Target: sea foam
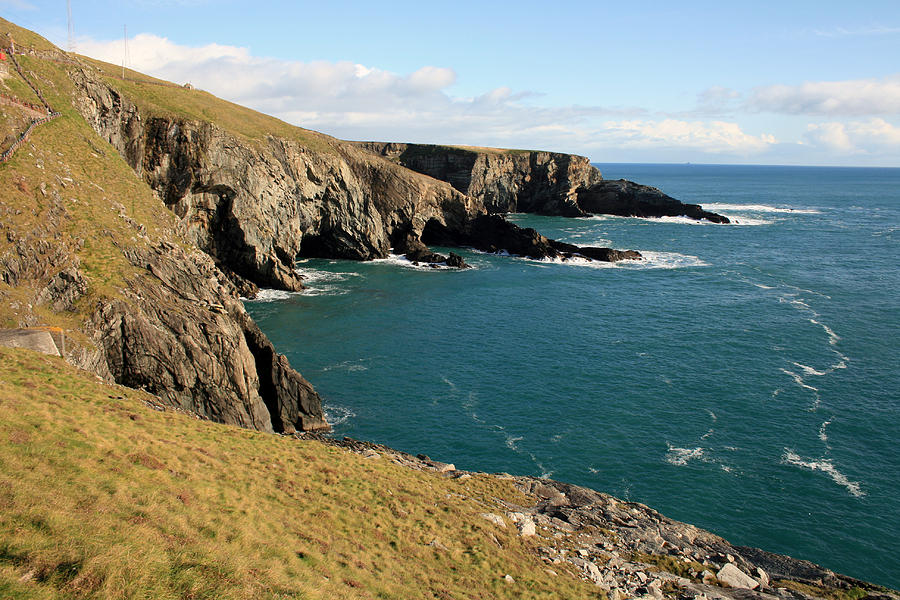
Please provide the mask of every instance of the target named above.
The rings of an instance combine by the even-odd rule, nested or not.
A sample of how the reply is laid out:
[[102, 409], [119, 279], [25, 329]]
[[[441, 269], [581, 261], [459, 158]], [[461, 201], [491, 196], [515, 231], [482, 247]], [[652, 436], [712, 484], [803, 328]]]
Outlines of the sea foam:
[[862, 491], [860, 483], [852, 481], [835, 467], [832, 460], [821, 458], [817, 460], [813, 460], [803, 459], [791, 449], [785, 447], [782, 459], [782, 463], [824, 473], [830, 477], [834, 482], [846, 488], [851, 495], [855, 497], [862, 497], [866, 495], [864, 491]]

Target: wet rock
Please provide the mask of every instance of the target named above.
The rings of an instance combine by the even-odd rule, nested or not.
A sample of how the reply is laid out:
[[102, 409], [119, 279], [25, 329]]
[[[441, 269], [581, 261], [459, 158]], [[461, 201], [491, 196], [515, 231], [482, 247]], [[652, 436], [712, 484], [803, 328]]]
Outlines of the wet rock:
[[577, 205], [586, 213], [644, 217], [683, 216], [697, 220], [704, 219], [714, 223], [730, 223], [726, 217], [704, 210], [699, 205], [685, 204], [652, 187], [621, 179], [599, 181], [579, 190], [577, 194]]

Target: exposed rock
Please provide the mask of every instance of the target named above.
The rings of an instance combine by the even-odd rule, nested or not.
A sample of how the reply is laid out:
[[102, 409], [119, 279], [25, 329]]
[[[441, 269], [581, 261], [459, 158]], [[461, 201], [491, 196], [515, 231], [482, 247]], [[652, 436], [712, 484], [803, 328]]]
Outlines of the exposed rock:
[[456, 246], [466, 246], [492, 253], [503, 252], [535, 259], [556, 258], [567, 259], [575, 257], [612, 262], [627, 259], [641, 259], [640, 253], [631, 250], [625, 251], [600, 248], [583, 248], [549, 239], [531, 228], [522, 228], [498, 215], [478, 215], [467, 222], [462, 230], [452, 230], [437, 221], [428, 221], [423, 232], [423, 242], [432, 244]]
[[480, 516], [484, 519], [489, 521], [502, 528], [506, 528], [506, 524], [505, 520], [501, 516], [494, 513], [481, 513]]
[[74, 309], [76, 302], [88, 291], [88, 282], [75, 266], [59, 272], [41, 291], [36, 298], [36, 303], [48, 305], [55, 311], [70, 311]]
[[257, 285], [299, 291], [303, 285], [293, 266], [297, 255], [362, 260], [386, 257], [392, 241], [402, 233], [418, 239], [426, 222], [432, 219], [452, 229], [461, 229], [470, 216], [484, 212], [481, 203], [453, 189], [450, 185], [415, 173], [345, 142], [314, 132], [302, 132], [305, 139], [288, 139], [272, 136], [253, 142], [239, 138], [210, 123], [141, 114], [134, 104], [104, 83], [86, 68], [72, 74], [80, 92], [77, 108], [99, 134], [113, 144], [131, 166], [179, 216], [191, 240], [216, 260], [218, 265]]
[[490, 213], [527, 212], [552, 215], [581, 216], [585, 213], [576, 205], [575, 191], [601, 179], [600, 172], [590, 165], [587, 157], [568, 154], [534, 151], [505, 150], [431, 145], [372, 142], [356, 142], [360, 147], [387, 158], [405, 167], [449, 183], [457, 190], [481, 201]]
[[134, 265], [146, 269], [146, 274], [130, 279], [127, 300], [101, 301], [86, 327], [92, 333], [98, 349], [75, 362], [131, 387], [147, 389], [173, 405], [213, 420], [265, 431], [286, 431], [326, 428], [319, 397], [308, 383], [278, 354], [245, 311], [229, 281], [204, 254], [195, 251], [191, 256], [175, 245], [162, 244], [148, 250], [128, 249], [125, 255]]
[[685, 204], [667, 195], [656, 188], [621, 179], [599, 181], [578, 191], [577, 196], [578, 206], [587, 213], [643, 217], [684, 216], [694, 219], [703, 219], [716, 223], [730, 223], [726, 217], [704, 210], [699, 205]]
[[734, 588], [745, 589], [756, 589], [760, 584], [754, 579], [742, 571], [732, 563], [728, 562], [718, 572], [716, 576], [719, 581], [728, 585]]
[[704, 210], [698, 205], [684, 204], [655, 188], [624, 180], [604, 181], [601, 174], [584, 156], [546, 152], [378, 142], [355, 142], [359, 146], [411, 169], [449, 183], [456, 189], [481, 201], [490, 213], [524, 212], [574, 217], [596, 214], [649, 217], [684, 216], [695, 219], [705, 219], [715, 223], [728, 223], [728, 218]]

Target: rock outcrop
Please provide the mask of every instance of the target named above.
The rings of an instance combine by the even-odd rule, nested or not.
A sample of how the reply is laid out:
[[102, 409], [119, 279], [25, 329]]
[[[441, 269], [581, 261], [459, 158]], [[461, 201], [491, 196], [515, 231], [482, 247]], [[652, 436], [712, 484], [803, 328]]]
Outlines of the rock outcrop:
[[603, 180], [577, 192], [577, 205], [588, 213], [624, 216], [647, 217], [681, 216], [723, 224], [729, 223], [728, 218], [705, 210], [698, 204], [685, 204], [669, 196], [656, 188], [621, 179], [619, 180]]
[[354, 142], [358, 146], [408, 168], [449, 183], [458, 190], [480, 200], [490, 213], [521, 212], [576, 217], [594, 214], [647, 217], [684, 216], [694, 219], [705, 219], [715, 223], [728, 223], [728, 218], [704, 210], [699, 205], [685, 204], [654, 188], [623, 180], [611, 181], [603, 180], [601, 172], [591, 165], [587, 157], [550, 152], [375, 142]]
[[536, 259], [559, 259], [566, 260], [576, 258], [609, 262], [624, 260], [642, 260], [641, 254], [633, 250], [617, 250], [609, 248], [581, 247], [547, 238], [532, 228], [522, 228], [498, 215], [490, 215], [484, 214], [470, 219], [462, 230], [451, 230], [435, 220], [427, 223], [423, 233], [424, 243], [440, 245], [465, 246], [492, 253], [504, 253]]
[[587, 157], [560, 153], [430, 145], [372, 142], [355, 142], [358, 146], [410, 169], [449, 183], [459, 191], [480, 200], [490, 213], [524, 212], [550, 215], [583, 216], [584, 212], [577, 205], [577, 190], [587, 187], [602, 179], [599, 171], [591, 166]]

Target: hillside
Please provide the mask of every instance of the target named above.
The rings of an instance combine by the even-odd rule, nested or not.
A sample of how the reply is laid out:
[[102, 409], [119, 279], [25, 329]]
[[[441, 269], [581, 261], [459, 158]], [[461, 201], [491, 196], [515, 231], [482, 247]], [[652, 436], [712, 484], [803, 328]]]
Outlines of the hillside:
[[435, 473], [410, 470], [383, 458], [365, 458], [338, 448], [211, 423], [162, 407], [157, 398], [142, 392], [104, 384], [54, 358], [0, 348], [4, 369], [0, 393], [0, 598], [378, 598], [599, 597], [599, 589], [576, 578], [550, 575], [534, 552], [534, 543], [479, 517], [480, 513], [500, 510], [494, 497], [525, 500], [510, 484], [481, 475], [465, 479], [446, 479]]

